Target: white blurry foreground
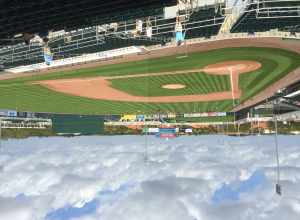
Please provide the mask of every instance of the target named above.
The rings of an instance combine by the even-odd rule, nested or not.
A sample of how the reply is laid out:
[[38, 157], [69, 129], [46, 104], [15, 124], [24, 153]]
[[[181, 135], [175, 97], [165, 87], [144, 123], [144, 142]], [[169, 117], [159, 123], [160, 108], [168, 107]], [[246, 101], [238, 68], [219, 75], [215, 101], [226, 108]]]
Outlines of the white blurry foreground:
[[[207, 220], [228, 219], [232, 220], [283, 219], [295, 220], [300, 218], [300, 136], [279, 136], [279, 145], [281, 169], [281, 182], [283, 193], [281, 197], [275, 194], [274, 188], [276, 181], [274, 137], [270, 136], [235, 137], [217, 136], [193, 136], [167, 140], [142, 136], [123, 136], [95, 137], [55, 138], [31, 138], [24, 140], [10, 140], [2, 142], [0, 153], [0, 220], [7, 220], [141, 220]], [[145, 160], [145, 151], [147, 145], [148, 160]]]

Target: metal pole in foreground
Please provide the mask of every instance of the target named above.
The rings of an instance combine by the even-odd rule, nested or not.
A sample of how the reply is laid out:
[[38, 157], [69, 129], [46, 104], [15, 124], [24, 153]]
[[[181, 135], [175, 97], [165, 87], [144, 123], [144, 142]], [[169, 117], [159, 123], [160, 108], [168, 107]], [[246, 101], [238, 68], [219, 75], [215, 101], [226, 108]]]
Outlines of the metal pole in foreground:
[[[2, 151], [2, 120], [0, 117], [0, 154]], [[1, 164], [0, 166], [0, 172], [4, 171], [3, 170], [3, 166]]]
[[235, 97], [234, 92], [233, 77], [233, 71], [231, 67], [229, 67], [230, 76], [231, 86], [231, 92], [232, 98], [233, 106], [235, 106]]
[[[227, 68], [229, 69], [230, 75], [231, 86], [232, 102], [233, 108], [235, 108], [235, 97], [234, 92], [233, 77], [233, 71], [232, 67]], [[236, 128], [236, 119], [235, 121], [236, 117], [236, 113], [234, 110], [233, 114], [234, 112], [234, 131]]]
[[0, 117], [0, 151], [2, 147], [2, 120]]
[[[277, 175], [276, 186], [275, 190], [278, 195], [282, 195], [282, 191], [280, 183], [280, 170], [279, 157], [278, 140], [278, 130], [277, 117], [275, 113], [273, 112], [274, 121], [275, 129], [275, 140], [276, 156], [277, 169], [276, 172], [277, 170]], [[273, 110], [274, 108], [274, 104], [276, 103], [273, 103]]]
[[148, 129], [149, 129], [146, 123], [146, 119], [144, 119], [144, 123], [145, 135], [145, 142], [144, 157], [144, 161], [147, 162], [148, 162]]

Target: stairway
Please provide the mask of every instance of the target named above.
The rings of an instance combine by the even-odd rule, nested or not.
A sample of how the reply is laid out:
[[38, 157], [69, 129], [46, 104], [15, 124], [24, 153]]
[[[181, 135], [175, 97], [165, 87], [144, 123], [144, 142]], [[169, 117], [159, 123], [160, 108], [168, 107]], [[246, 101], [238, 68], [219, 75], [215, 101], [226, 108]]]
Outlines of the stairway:
[[220, 29], [219, 34], [225, 34], [230, 33], [231, 28], [235, 23], [238, 19], [239, 16], [238, 15], [234, 13], [229, 13], [231, 14], [227, 14], [223, 23]]

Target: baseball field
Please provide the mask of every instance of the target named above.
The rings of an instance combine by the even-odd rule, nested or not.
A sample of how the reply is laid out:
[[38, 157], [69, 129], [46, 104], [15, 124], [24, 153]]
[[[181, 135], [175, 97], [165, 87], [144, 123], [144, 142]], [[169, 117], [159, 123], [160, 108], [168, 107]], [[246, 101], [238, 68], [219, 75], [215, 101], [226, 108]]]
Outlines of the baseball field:
[[0, 108], [15, 109], [22, 111], [70, 113], [83, 114], [113, 114], [136, 113], [171, 112], [196, 112], [219, 111], [230, 111], [233, 107], [233, 98], [236, 104], [242, 103], [261, 92], [268, 87], [300, 66], [300, 54], [285, 49], [257, 47], [241, 47], [237, 48], [226, 48], [197, 52], [192, 52], [183, 57], [179, 54], [157, 58], [151, 58], [142, 60], [67, 71], [61, 71], [3, 80], [0, 81]]

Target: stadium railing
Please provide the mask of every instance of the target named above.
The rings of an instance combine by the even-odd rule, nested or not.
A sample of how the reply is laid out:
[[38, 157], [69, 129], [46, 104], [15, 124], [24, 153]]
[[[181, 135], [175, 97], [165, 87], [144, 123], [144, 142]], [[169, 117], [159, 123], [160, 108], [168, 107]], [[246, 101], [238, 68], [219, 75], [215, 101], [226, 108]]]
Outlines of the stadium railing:
[[[118, 24], [118, 31], [111, 31], [108, 24], [100, 25], [67, 32], [62, 31], [51, 33], [51, 37], [49, 45], [55, 58], [63, 58], [71, 56], [75, 56], [84, 53], [91, 53], [99, 51], [103, 51], [122, 47], [143, 45], [147, 46], [152, 45], [163, 44], [166, 42], [170, 42], [174, 37], [175, 18], [167, 19], [160, 16], [150, 16], [153, 32], [151, 39], [147, 38], [144, 33], [140, 36], [133, 36], [132, 32], [136, 29], [136, 25], [135, 21], [120, 21]], [[194, 13], [190, 15], [188, 20], [182, 21], [186, 32], [187, 29], [187, 38], [204, 36], [209, 37], [218, 33], [218, 29], [221, 25], [224, 19], [219, 13], [216, 13], [214, 7], [206, 7], [197, 9]], [[43, 58], [42, 46], [37, 43], [27, 46], [20, 44], [14, 47], [8, 48], [4, 51], [0, 51], [0, 56], [4, 59], [6, 66], [11, 67], [24, 64], [40, 62]], [[140, 18], [145, 21], [147, 18]]]
[[[48, 66], [42, 62], [37, 64], [25, 65], [13, 68], [7, 69], [8, 72], [16, 73], [30, 71], [37, 71], [45, 69], [52, 68], [69, 65], [79, 64], [88, 62], [92, 62], [102, 60], [112, 59], [116, 57], [125, 56], [129, 54], [136, 54], [142, 52], [146, 49], [146, 50], [150, 50], [148, 51], [161, 49], [169, 47], [175, 47], [177, 43], [173, 42], [169, 42], [164, 46], [160, 45], [156, 45], [147, 47], [138, 47], [134, 46], [101, 52], [86, 54], [69, 58], [65, 58], [54, 61], [51, 67]], [[188, 45], [193, 44], [214, 41], [230, 39], [249, 38], [260, 38], [265, 37], [263, 38], [270, 37], [296, 39], [300, 39], [300, 33], [295, 35], [291, 35], [290, 32], [283, 32], [276, 30], [272, 30], [267, 32], [258, 32], [253, 35], [249, 35], [248, 33], [235, 33], [221, 34], [208, 38], [203, 37], [201, 38], [188, 39], [187, 42]]]
[[246, 32], [267, 31], [271, 29], [278, 28], [284, 28], [290, 26], [299, 25], [300, 21], [300, 0], [257, 0], [255, 1], [248, 1], [245, 9], [242, 14], [234, 25], [231, 29], [231, 32]]
[[[135, 21], [122, 21], [118, 23], [118, 31], [113, 31], [109, 30], [108, 24], [104, 25], [99, 25], [69, 32], [61, 32], [53, 33], [53, 38], [49, 44], [54, 55], [55, 60], [65, 59], [71, 57], [75, 57], [87, 53], [93, 53], [131, 46], [154, 46], [152, 48], [159, 48], [163, 45], [174, 46], [174, 34], [175, 18], [167, 19], [157, 16], [152, 16], [150, 19], [152, 23], [153, 35], [152, 39], [147, 38], [144, 33], [140, 36], [133, 36], [132, 33], [136, 27]], [[251, 37], [246, 33], [232, 33], [230, 34], [218, 33], [221, 26], [224, 20], [223, 14], [214, 7], [206, 6], [205, 7], [197, 8], [193, 13], [188, 15], [189, 18], [182, 22], [186, 32], [186, 38], [189, 44], [191, 42], [207, 41], [230, 38], [253, 37], [264, 37], [268, 36], [298, 38], [300, 33], [295, 33], [294, 36], [287, 32], [271, 31], [263, 33], [257, 32], [251, 34]], [[31, 64], [43, 62], [43, 54], [41, 45], [38, 43], [34, 43], [28, 46], [19, 44], [11, 48], [5, 48], [0, 51], [0, 56], [4, 61], [4, 65], [8, 68], [18, 66], [23, 66]], [[106, 32], [102, 31], [106, 25]]]
[[[127, 56], [126, 55], [139, 53], [143, 51], [142, 48], [133, 46], [131, 47], [121, 48], [113, 50], [88, 54], [62, 59], [56, 60], [51, 64], [51, 68], [53, 68], [64, 66], [72, 65], [76, 64], [80, 64], [89, 62], [93, 62], [103, 60], [113, 59], [117, 57]], [[50, 67], [43, 62], [35, 64], [20, 66], [13, 68], [8, 69], [5, 71], [9, 72], [16, 73], [32, 71], [38, 71], [42, 70], [49, 69]]]

